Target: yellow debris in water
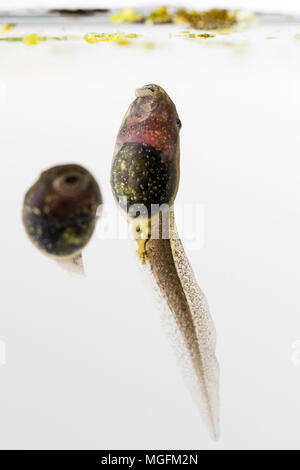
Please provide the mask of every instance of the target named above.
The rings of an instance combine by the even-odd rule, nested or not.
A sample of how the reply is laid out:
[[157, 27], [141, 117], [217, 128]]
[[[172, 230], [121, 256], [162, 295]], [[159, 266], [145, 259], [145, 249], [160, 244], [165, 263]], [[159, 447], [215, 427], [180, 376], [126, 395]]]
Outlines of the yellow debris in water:
[[16, 24], [14, 23], [9, 23], [3, 26], [2, 27], [0, 31], [1, 36], [2, 35], [10, 31], [15, 28]]
[[173, 22], [173, 16], [169, 11], [167, 7], [163, 6], [155, 10], [149, 15], [146, 18], [146, 23], [154, 24], [158, 24], [169, 23]]
[[90, 44], [93, 44], [99, 42], [99, 35], [97, 33], [91, 32], [92, 33], [88, 33], [84, 36], [84, 40]]
[[196, 10], [189, 11], [181, 7], [177, 12], [174, 18], [174, 23], [182, 23], [187, 22], [190, 27], [197, 29], [214, 29], [225, 28], [234, 25], [237, 21], [237, 13], [224, 9], [213, 9], [205, 11], [194, 11]]
[[0, 41], [13, 42], [23, 42], [23, 44], [31, 46], [32, 45], [37, 45], [41, 43], [39, 42], [46, 41], [58, 41], [77, 40], [81, 39], [80, 37], [76, 36], [41, 36], [35, 33], [31, 34], [28, 34], [23, 36], [19, 36], [5, 37], [4, 38], [0, 37]]
[[22, 42], [23, 40], [23, 38], [21, 37], [0, 37], [0, 41], [11, 42]]
[[110, 21], [111, 21], [115, 23], [130, 22], [136, 22], [142, 20], [142, 16], [141, 15], [130, 8], [126, 8], [119, 11], [119, 12], [115, 14], [110, 16]]
[[200, 11], [194, 10], [188, 10], [184, 8], [180, 8], [175, 12], [169, 10], [166, 6], [162, 6], [152, 11], [149, 15], [144, 16], [129, 7], [121, 10], [115, 14], [110, 16], [110, 20], [115, 23], [128, 22], [132, 23], [137, 22], [144, 22], [152, 24], [176, 23], [187, 23], [194, 29], [220, 29], [228, 28], [238, 23], [248, 23], [253, 21], [255, 17], [253, 13], [246, 12], [239, 10], [231, 10], [214, 8], [209, 10]]
[[203, 33], [199, 34], [187, 32], [184, 32], [180, 34], [182, 35], [178, 35], [178, 37], [182, 37], [190, 39], [201, 38], [206, 39], [210, 38], [214, 38], [216, 36], [213, 34], [207, 33]]
[[131, 43], [128, 39], [118, 39], [117, 41], [116, 39], [116, 44], [118, 45], [122, 45], [121, 46], [132, 44]]
[[214, 38], [215, 36], [214, 34], [204, 33], [200, 34], [198, 34], [197, 37], [199, 38], [203, 38], [205, 39], [210, 38]]
[[[131, 40], [136, 38], [139, 36], [133, 33], [127, 34], [119, 32], [113, 34], [105, 33], [99, 33], [91, 32], [93, 33], [88, 33], [84, 36], [84, 40], [89, 43], [92, 44], [100, 42], [113, 42], [118, 45], [126, 45], [131, 44]], [[30, 46], [39, 44], [44, 41], [57, 41], [78, 40], [83, 38], [76, 36], [41, 36], [37, 33], [33, 33], [22, 36], [16, 37], [8, 37], [0, 38], [0, 41], [15, 42], [23, 42], [23, 44]]]
[[37, 45], [43, 40], [46, 38], [42, 37], [36, 33], [33, 33], [31, 34], [24, 35], [23, 39], [23, 43], [27, 45]]
[[143, 46], [145, 48], [143, 49], [150, 50], [155, 48], [155, 44], [153, 42], [149, 41], [148, 41], [146, 42], [145, 42]]
[[101, 33], [89, 32], [91, 33], [87, 33], [84, 37], [85, 41], [89, 43], [90, 44], [94, 44], [100, 42], [110, 42], [110, 41], [114, 42], [119, 45], [126, 45], [131, 43], [129, 39], [134, 39], [138, 37], [138, 35], [136, 34], [130, 33], [132, 34], [126, 34], [121, 32], [113, 33], [114, 34], [106, 33]]
[[71, 40], [71, 39], [74, 40], [79, 39], [78, 37], [74, 36], [60, 36], [62, 37], [56, 36], [52, 36], [54, 37], [50, 37], [44, 38], [48, 40], [62, 41]]

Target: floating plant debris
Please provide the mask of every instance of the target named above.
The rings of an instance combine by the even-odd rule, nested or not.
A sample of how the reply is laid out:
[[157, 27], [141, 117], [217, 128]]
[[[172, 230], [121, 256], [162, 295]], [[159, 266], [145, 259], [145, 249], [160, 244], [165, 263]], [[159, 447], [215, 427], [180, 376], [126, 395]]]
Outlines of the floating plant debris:
[[23, 40], [24, 44], [29, 45], [37, 45], [42, 41], [44, 41], [48, 38], [40, 36], [36, 33], [34, 33], [30, 34], [24, 35]]
[[23, 42], [23, 37], [0, 37], [0, 41], [5, 42]]
[[125, 45], [130, 44], [132, 39], [137, 39], [138, 35], [133, 33], [127, 34], [121, 32], [113, 33], [114, 34], [108, 33], [101, 33], [89, 32], [91, 33], [87, 33], [84, 37], [85, 41], [89, 43], [90, 44], [94, 44], [100, 42], [114, 42], [119, 45]]
[[130, 8], [126, 8], [119, 11], [119, 12], [115, 14], [110, 16], [110, 21], [114, 22], [115, 23], [130, 22], [128, 23], [135, 22], [139, 22], [143, 20], [143, 19], [142, 15], [141, 15]]
[[[127, 34], [123, 32], [108, 33], [87, 32], [83, 38], [79, 36], [43, 36], [37, 33], [33, 33], [22, 36], [0, 37], [0, 41], [11, 42], [21, 42], [28, 46], [34, 46], [47, 41], [61, 41], [80, 40], [84, 39], [89, 44], [95, 44], [101, 42], [112, 42], [118, 45], [128, 45], [132, 44], [132, 41], [143, 36], [133, 33], [129, 33]], [[214, 38], [216, 35], [209, 33], [198, 33], [184, 32], [176, 36], [191, 39], [201, 38], [203, 39]], [[145, 41], [142, 48], [150, 50], [155, 48], [155, 42], [151, 41]]]
[[[126, 34], [122, 32], [112, 33], [102, 33], [90, 32], [85, 34], [83, 39], [88, 43], [93, 44], [100, 42], [113, 42], [118, 45], [126, 45], [131, 44], [132, 40], [140, 37], [136, 34], [132, 33]], [[13, 42], [21, 42], [28, 46], [38, 45], [42, 42], [49, 41], [56, 41], [79, 40], [83, 38], [76, 36], [42, 36], [37, 33], [31, 33], [23, 36], [7, 37], [0, 37], [0, 41]]]
[[198, 29], [213, 29], [226, 28], [234, 25], [237, 21], [237, 17], [236, 13], [225, 9], [213, 9], [205, 11], [189, 11], [182, 8], [177, 11], [174, 21], [177, 23], [188, 23], [191, 28]]
[[187, 32], [182, 32], [181, 34], [176, 37], [182, 37], [190, 39], [202, 38], [203, 39], [214, 38], [215, 36], [215, 34], [205, 33], [198, 33], [200, 34]]
[[78, 36], [42, 36], [36, 33], [30, 33], [32, 34], [27, 34], [23, 36], [1, 37], [0, 36], [0, 41], [11, 42], [21, 42], [26, 45], [29, 46], [39, 45], [41, 42], [50, 41], [58, 41], [77, 40], [82, 39]]
[[214, 34], [205, 33], [201, 33], [203, 34], [198, 34], [197, 37], [200, 38], [204, 38], [204, 39], [216, 37], [215, 36]]
[[143, 44], [143, 48], [146, 50], [151, 50], [155, 48], [155, 43], [151, 41], [148, 41]]
[[141, 14], [134, 10], [130, 8], [126, 8], [121, 10], [117, 13], [110, 16], [110, 21], [117, 23], [127, 22], [131, 23], [140, 22], [144, 22], [152, 24], [156, 24], [171, 23], [173, 22], [173, 14], [169, 11], [167, 7], [162, 6], [156, 9], [146, 16], [142, 16]]
[[214, 29], [227, 28], [232, 26], [238, 22], [238, 12], [225, 9], [218, 9], [216, 8], [203, 11], [189, 10], [181, 8], [173, 12], [165, 6], [161, 6], [153, 11], [149, 14], [143, 17], [137, 12], [132, 9], [124, 9], [115, 14], [110, 17], [111, 21], [116, 22], [143, 22], [153, 24], [182, 23], [187, 23], [191, 28], [198, 29]]
[[9, 23], [5, 25], [0, 28], [0, 35], [6, 34], [6, 33], [10, 31], [16, 27], [16, 24], [14, 23]]
[[146, 15], [145, 21], [146, 23], [155, 24], [161, 24], [172, 23], [173, 21], [173, 17], [172, 13], [168, 10], [168, 8], [163, 6], [155, 10], [147, 16]]

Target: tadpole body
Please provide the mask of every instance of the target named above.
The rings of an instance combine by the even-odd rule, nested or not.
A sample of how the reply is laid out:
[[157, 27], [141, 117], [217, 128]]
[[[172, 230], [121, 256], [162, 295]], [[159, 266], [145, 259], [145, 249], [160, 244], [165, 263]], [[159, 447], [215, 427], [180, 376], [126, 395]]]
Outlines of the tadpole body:
[[92, 174], [79, 165], [72, 164], [53, 167], [42, 173], [37, 181], [26, 193], [23, 206], [23, 223], [28, 236], [35, 246], [45, 254], [58, 260], [73, 260], [76, 265], [83, 249], [89, 241], [94, 231], [97, 217], [97, 210], [102, 201], [100, 189]]
[[180, 154], [179, 135], [181, 124], [175, 105], [165, 91], [157, 85], [151, 84], [136, 90], [136, 98], [130, 106], [123, 120], [116, 141], [111, 172], [111, 181], [112, 191], [117, 203], [129, 222], [136, 218], [135, 235], [138, 245], [138, 255], [143, 263], [147, 263], [158, 286], [169, 307], [184, 345], [184, 351], [192, 367], [195, 385], [193, 393], [200, 405], [200, 410], [212, 437], [217, 438], [219, 433], [219, 369], [215, 354], [215, 331], [205, 296], [200, 289], [177, 233], [174, 217], [173, 204], [177, 193], [180, 177]]

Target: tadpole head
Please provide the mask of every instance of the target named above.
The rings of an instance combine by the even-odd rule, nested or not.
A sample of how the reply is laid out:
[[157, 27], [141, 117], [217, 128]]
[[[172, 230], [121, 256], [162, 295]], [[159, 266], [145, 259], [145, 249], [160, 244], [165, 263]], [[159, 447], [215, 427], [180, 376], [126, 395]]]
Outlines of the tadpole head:
[[41, 250], [48, 255], [60, 258], [72, 256], [81, 252], [91, 238], [95, 227], [97, 216], [97, 210], [102, 202], [100, 189], [94, 177], [83, 167], [74, 164], [54, 167], [42, 173], [39, 179], [29, 190], [25, 196], [23, 207], [23, 222], [27, 233], [31, 241]]
[[171, 160], [175, 162], [178, 154], [179, 142], [179, 138], [181, 123], [174, 103], [163, 88], [155, 84], [149, 84], [135, 90], [136, 97], [130, 106], [124, 118], [117, 140], [120, 146], [126, 142], [136, 142], [147, 143], [163, 153]]

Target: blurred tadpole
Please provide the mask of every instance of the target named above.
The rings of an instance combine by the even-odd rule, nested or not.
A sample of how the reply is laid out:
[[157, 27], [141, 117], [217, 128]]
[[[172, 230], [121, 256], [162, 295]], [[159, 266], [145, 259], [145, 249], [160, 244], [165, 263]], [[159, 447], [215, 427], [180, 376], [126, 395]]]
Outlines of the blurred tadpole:
[[94, 231], [97, 219], [98, 209], [102, 202], [102, 198], [99, 186], [90, 172], [78, 165], [64, 165], [54, 167], [42, 173], [39, 179], [26, 193], [23, 205], [23, 221], [26, 232], [32, 243], [41, 251], [58, 262], [60, 266], [74, 274], [84, 275], [84, 270], [82, 255], [82, 251], [89, 241]]

